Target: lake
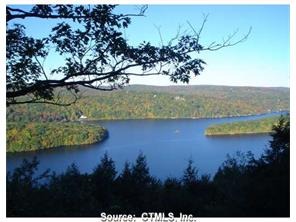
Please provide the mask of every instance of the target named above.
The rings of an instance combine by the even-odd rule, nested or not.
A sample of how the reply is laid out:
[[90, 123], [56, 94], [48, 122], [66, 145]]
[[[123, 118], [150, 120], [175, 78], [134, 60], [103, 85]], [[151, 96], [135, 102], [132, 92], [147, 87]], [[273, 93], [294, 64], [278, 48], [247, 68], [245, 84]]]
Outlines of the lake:
[[162, 179], [170, 176], [177, 177], [181, 177], [189, 159], [192, 159], [200, 174], [209, 174], [213, 175], [226, 158], [227, 154], [233, 155], [238, 151], [244, 152], [249, 151], [253, 152], [255, 157], [259, 157], [266, 148], [271, 137], [267, 134], [235, 136], [205, 137], [204, 131], [209, 125], [213, 124], [231, 122], [241, 120], [253, 120], [270, 116], [279, 115], [279, 113], [271, 113], [261, 115], [240, 117], [213, 119], [180, 119], [158, 120], [124, 120], [102, 121], [95, 122], [107, 128], [109, 132], [109, 137], [101, 143], [81, 146], [63, 147], [24, 153], [7, 154], [7, 171], [10, 171], [21, 164], [23, 158], [32, 159], [35, 155], [40, 162], [39, 169], [39, 173], [49, 168], [59, 173], [65, 171], [70, 164], [75, 163], [79, 168], [81, 172], [91, 172], [106, 152], [115, 162], [117, 170], [121, 171], [126, 161], [133, 163], [141, 151], [146, 156], [149, 168], [152, 175]]

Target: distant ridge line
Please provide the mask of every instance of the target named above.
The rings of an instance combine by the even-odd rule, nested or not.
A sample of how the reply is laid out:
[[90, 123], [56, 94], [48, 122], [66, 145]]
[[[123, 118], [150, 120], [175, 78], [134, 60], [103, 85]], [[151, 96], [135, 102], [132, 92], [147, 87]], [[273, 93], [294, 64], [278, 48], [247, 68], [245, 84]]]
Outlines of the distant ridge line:
[[199, 87], [227, 87], [232, 88], [230, 87], [241, 88], [279, 88], [290, 89], [290, 87], [278, 86], [242, 86], [224, 85], [212, 85], [208, 84], [204, 85], [197, 85], [199, 84], [193, 85], [168, 85], [164, 86], [158, 85], [135, 84], [132, 84], [125, 86], [123, 89], [130, 87], [135, 87], [133, 86], [140, 87], [151, 87], [168, 88], [178, 88], [178, 87], [182, 88]]

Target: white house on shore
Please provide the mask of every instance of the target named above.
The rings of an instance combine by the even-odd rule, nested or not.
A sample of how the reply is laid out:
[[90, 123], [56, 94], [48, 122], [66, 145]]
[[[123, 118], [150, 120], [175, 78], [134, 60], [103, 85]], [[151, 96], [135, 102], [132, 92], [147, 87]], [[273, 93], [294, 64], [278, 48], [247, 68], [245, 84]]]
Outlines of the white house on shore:
[[81, 115], [79, 119], [87, 119], [87, 116]]

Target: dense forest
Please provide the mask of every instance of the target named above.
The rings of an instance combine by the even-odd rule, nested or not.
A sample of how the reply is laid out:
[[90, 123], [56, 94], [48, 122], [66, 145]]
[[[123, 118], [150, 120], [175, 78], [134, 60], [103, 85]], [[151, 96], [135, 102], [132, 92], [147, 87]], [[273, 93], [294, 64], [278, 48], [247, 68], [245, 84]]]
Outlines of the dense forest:
[[[289, 88], [240, 87], [220, 86], [169, 86], [161, 87], [137, 85], [133, 85], [120, 90], [109, 92], [103, 92], [92, 90], [80, 89], [84, 92], [81, 98], [74, 104], [70, 106], [55, 106], [43, 104], [30, 104], [9, 106], [7, 109], [7, 121], [65, 121], [77, 120], [82, 114], [86, 116], [90, 119], [132, 119], [155, 118], [206, 118], [223, 117], [247, 115], [263, 113], [284, 110], [289, 110]], [[72, 100], [65, 95], [63, 99], [65, 103]]]
[[171, 212], [178, 216], [180, 212], [184, 214], [192, 214], [198, 217], [234, 216], [261, 217], [290, 217], [290, 122], [288, 118], [281, 118], [273, 128], [270, 145], [258, 160], [250, 153], [239, 153], [234, 157], [229, 156], [212, 178], [208, 175], [200, 175], [190, 160], [182, 178], [171, 178], [161, 181], [151, 176], [144, 155], [141, 153], [134, 164], [126, 163], [122, 172], [117, 172], [113, 160], [105, 155], [92, 173], [81, 173], [75, 165], [70, 166], [65, 173], [59, 175], [47, 171], [39, 175], [34, 175], [39, 164], [35, 158], [32, 162], [24, 160], [20, 167], [7, 174], [7, 216], [11, 217], [74, 216], [89, 216], [98, 217], [101, 212], [116, 214], [121, 213], [140, 216], [142, 212]]
[[[227, 116], [235, 116], [256, 114], [284, 110], [289, 110], [289, 88], [241, 87], [219, 86], [169, 86], [163, 87], [136, 85], [132, 85], [122, 90], [107, 92], [103, 92], [81, 88], [80, 91], [84, 92], [82, 96], [76, 103], [69, 106], [54, 106], [50, 104], [27, 104], [8, 106], [6, 111], [7, 123], [7, 152], [28, 151], [65, 145], [86, 144], [100, 141], [103, 137], [104, 132], [100, 127], [88, 126], [79, 124], [73, 125], [67, 122], [79, 120], [82, 115], [90, 119], [133, 119], [156, 118], [215, 118]], [[70, 96], [65, 92], [61, 92], [60, 94], [64, 103], [71, 100]]]
[[11, 152], [30, 151], [55, 147], [64, 146], [85, 144], [89, 144], [101, 141], [107, 136], [107, 130], [97, 125], [86, 124], [80, 123], [52, 123], [32, 122], [28, 123], [22, 122], [7, 122], [6, 139], [6, 151]]
[[[235, 46], [246, 41], [251, 34], [252, 26], [245, 34], [234, 31], [220, 41], [215, 39], [203, 42], [204, 26], [209, 16], [205, 15], [199, 28], [187, 21], [187, 30], [177, 30], [176, 36], [169, 37], [163, 43], [160, 29], [158, 30], [161, 44], [156, 43], [146, 35], [137, 42], [128, 38], [130, 25], [137, 17], [143, 29], [138, 29], [138, 33], [143, 30], [148, 33], [148, 23], [141, 23], [141, 18], [158, 11], [151, 7], [151, 11], [146, 15], [148, 5], [118, 8], [117, 5], [48, 5], [44, 4], [23, 6], [10, 4], [6, 6], [6, 135], [7, 152], [30, 151], [54, 147], [87, 144], [100, 141], [108, 136], [107, 130], [99, 126], [84, 124], [82, 120], [145, 119], [168, 118], [214, 118], [250, 115], [289, 110], [290, 88], [206, 86], [177, 86], [161, 87], [137, 85], [119, 89], [128, 85], [133, 76], [148, 76], [153, 75], [165, 77], [175, 84], [188, 84], [192, 78], [201, 75], [208, 61], [204, 61], [201, 54]], [[150, 174], [145, 155], [141, 153], [133, 164], [127, 162], [121, 172], [117, 172], [114, 161], [106, 154], [91, 173], [82, 173], [74, 163], [65, 172], [58, 174], [49, 170], [38, 174], [39, 161], [35, 158], [31, 161], [23, 160], [23, 164], [6, 175], [6, 217], [63, 217], [86, 216], [98, 217], [101, 212], [116, 214], [130, 214], [140, 216], [142, 212], [172, 212], [176, 215], [181, 212], [199, 217], [232, 216], [290, 217], [290, 121], [288, 116], [280, 118], [272, 128], [270, 143], [262, 155], [256, 159], [252, 153], [238, 153], [234, 157], [229, 156], [214, 175], [200, 175], [191, 159], [182, 177], [160, 180]], [[267, 66], [257, 63], [254, 68]], [[223, 67], [216, 74], [223, 73]], [[224, 57], [225, 62], [229, 62], [229, 58]], [[284, 20], [281, 15], [277, 20]], [[275, 41], [271, 39], [269, 46]], [[68, 107], [73, 101], [77, 102]], [[272, 36], [268, 32], [263, 33]]]
[[268, 133], [272, 132], [272, 126], [278, 122], [279, 117], [267, 117], [269, 118], [264, 118], [257, 120], [245, 121], [241, 121], [228, 123], [218, 124], [212, 125], [207, 128], [205, 132], [205, 135], [209, 136], [222, 135], [235, 135], [242, 134], [263, 133]]

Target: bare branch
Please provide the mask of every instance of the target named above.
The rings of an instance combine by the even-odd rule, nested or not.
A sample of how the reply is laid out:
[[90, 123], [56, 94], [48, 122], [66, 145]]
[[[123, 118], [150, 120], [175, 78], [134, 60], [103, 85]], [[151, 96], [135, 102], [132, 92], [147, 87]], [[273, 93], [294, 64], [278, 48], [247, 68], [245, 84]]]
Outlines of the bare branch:
[[48, 80], [48, 78], [45, 71], [43, 66], [39, 60], [37, 56], [34, 55], [34, 57], [40, 67], [41, 71], [42, 69], [42, 74], [43, 74], [46, 80]]
[[179, 24], [176, 35], [172, 38], [171, 39], [168, 43], [168, 46], [171, 46], [173, 42], [174, 41], [178, 39], [180, 35], [181, 26]]
[[161, 41], [161, 45], [163, 48], [164, 44], [161, 32], [160, 28], [162, 27], [158, 26], [154, 25], [154, 26], [156, 29], [159, 35], [160, 41]]
[[68, 103], [61, 102], [61, 103], [56, 101], [48, 100], [40, 100], [37, 98], [31, 99], [31, 100], [15, 101], [17, 100], [11, 101], [11, 102], [7, 104], [7, 106], [11, 105], [24, 104], [32, 103], [37, 104], [35, 103], [44, 104], [48, 104], [62, 106], [69, 106], [75, 104], [76, 102], [79, 98], [80, 97], [75, 96], [75, 99], [72, 101]]
[[[170, 76], [170, 81], [188, 83], [192, 73], [197, 77], [203, 69], [204, 61], [196, 56], [202, 51], [214, 51], [239, 44], [247, 39], [251, 32], [251, 27], [248, 33], [236, 41], [238, 29], [220, 43], [214, 42], [205, 47], [199, 44], [202, 32], [209, 16], [204, 14], [204, 18], [199, 29], [195, 29], [188, 20], [187, 22], [192, 31], [180, 36], [181, 28], [179, 27], [175, 36], [166, 43], [159, 26], [154, 25], [160, 38], [161, 46], [155, 46], [145, 41], [136, 46], [128, 44], [126, 37], [121, 37], [130, 23], [130, 16], [143, 16], [148, 7], [147, 4], [141, 7], [138, 14], [116, 14], [112, 11], [115, 5], [91, 6], [64, 6], [59, 5], [42, 7], [37, 5], [30, 11], [13, 8], [7, 5], [6, 10], [7, 21], [18, 18], [62, 19], [72, 19], [74, 24], [79, 22], [79, 26], [72, 26], [72, 22], [64, 21], [53, 28], [53, 34], [49, 34], [40, 45], [36, 44], [36, 50], [32, 50], [28, 47], [35, 38], [26, 36], [25, 26], [17, 25], [13, 28], [7, 27], [7, 65], [6, 98], [8, 104], [25, 103], [38, 103], [61, 104], [62, 94], [55, 88], [64, 87], [75, 97], [80, 86], [103, 91], [110, 91], [122, 87], [128, 83], [131, 76], [141, 76], [164, 75]], [[51, 47], [59, 54], [64, 63], [51, 71], [52, 76], [48, 76], [41, 59], [48, 55]], [[28, 100], [22, 102], [18, 97]]]
[[207, 17], [208, 19], [209, 14], [205, 15], [204, 14], [204, 18], [201, 26], [197, 32], [194, 27], [193, 27], [189, 21], [187, 21], [187, 23], [195, 34], [197, 39], [197, 43], [199, 43], [200, 37], [202, 32], [204, 28], [205, 23], [207, 22]]
[[247, 39], [251, 33], [252, 29], [252, 27], [250, 27], [247, 33], [240, 39], [234, 42], [231, 42], [231, 41], [235, 36], [238, 32], [238, 30], [237, 30], [232, 34], [228, 36], [226, 40], [222, 40], [224, 41], [221, 43], [214, 43], [216, 42], [211, 43], [208, 47], [205, 47], [201, 50], [203, 51], [207, 51], [205, 50], [212, 51], [216, 51], [226, 47], [229, 47], [234, 46], [247, 40]]

